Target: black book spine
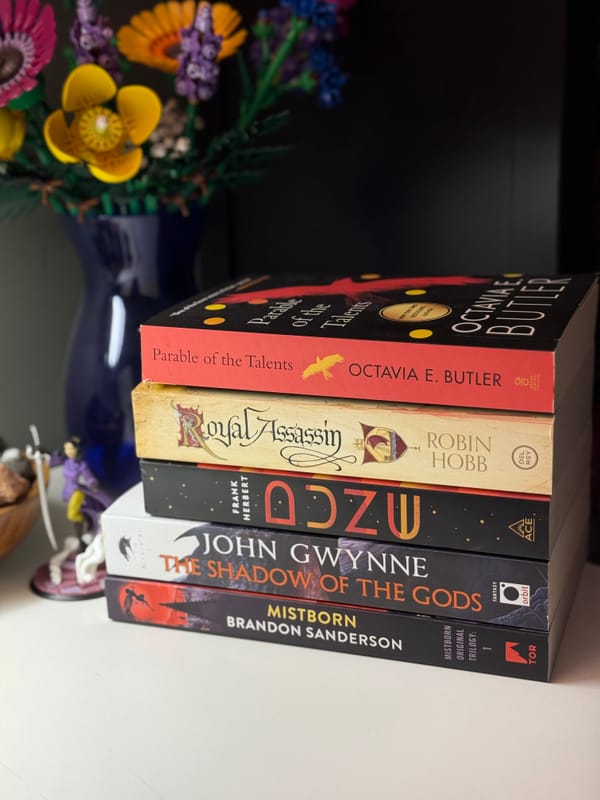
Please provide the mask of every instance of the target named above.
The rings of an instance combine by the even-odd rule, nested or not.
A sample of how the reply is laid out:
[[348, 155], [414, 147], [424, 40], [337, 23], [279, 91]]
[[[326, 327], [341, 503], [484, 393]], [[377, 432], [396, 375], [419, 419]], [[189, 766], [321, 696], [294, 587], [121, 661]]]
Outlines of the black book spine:
[[[559, 581], [549, 586], [549, 563], [429, 548], [406, 547], [397, 543], [380, 543], [343, 537], [335, 538], [213, 523], [191, 523], [147, 516], [139, 522], [117, 522], [105, 517], [103, 523], [107, 571], [112, 574], [249, 592], [355, 605], [547, 631], [562, 591]], [[122, 551], [120, 545], [125, 528], [128, 532], [128, 547]]]
[[145, 509], [152, 515], [328, 535], [362, 538], [370, 540], [485, 553], [537, 560], [548, 560], [550, 551], [550, 497], [535, 495], [525, 496], [499, 492], [480, 492], [314, 475], [215, 467], [186, 463], [141, 459]]
[[138, 580], [108, 575], [106, 581], [106, 594], [109, 617], [116, 621], [160, 626], [353, 654], [378, 657], [413, 663], [547, 682], [550, 678], [549, 633], [500, 627], [488, 624], [466, 623], [394, 612], [221, 590], [155, 581]]

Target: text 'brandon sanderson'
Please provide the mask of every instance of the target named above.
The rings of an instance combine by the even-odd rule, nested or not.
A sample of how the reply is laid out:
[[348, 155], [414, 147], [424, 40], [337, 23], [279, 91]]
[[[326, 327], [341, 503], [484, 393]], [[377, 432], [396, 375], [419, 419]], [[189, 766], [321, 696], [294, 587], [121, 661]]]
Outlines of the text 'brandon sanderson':
[[358, 622], [356, 614], [331, 611], [320, 608], [311, 608], [274, 604], [269, 604], [267, 610], [267, 619], [228, 615], [225, 620], [228, 628], [272, 634], [281, 637], [288, 637], [319, 641], [330, 641], [361, 648], [375, 648], [385, 650], [403, 651], [402, 639], [372, 634], [368, 634], [346, 629], [356, 629]]

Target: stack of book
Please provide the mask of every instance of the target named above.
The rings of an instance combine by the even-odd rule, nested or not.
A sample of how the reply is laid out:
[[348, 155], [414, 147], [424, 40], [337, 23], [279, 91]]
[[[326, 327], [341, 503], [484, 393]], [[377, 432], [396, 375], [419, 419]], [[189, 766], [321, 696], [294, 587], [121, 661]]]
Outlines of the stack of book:
[[142, 380], [132, 395], [137, 452], [143, 479], [103, 514], [109, 616], [116, 620], [159, 625], [539, 680], [548, 680], [588, 548], [595, 324], [599, 290], [595, 276], [476, 276], [322, 278], [281, 276], [243, 277], [164, 312], [141, 326]]

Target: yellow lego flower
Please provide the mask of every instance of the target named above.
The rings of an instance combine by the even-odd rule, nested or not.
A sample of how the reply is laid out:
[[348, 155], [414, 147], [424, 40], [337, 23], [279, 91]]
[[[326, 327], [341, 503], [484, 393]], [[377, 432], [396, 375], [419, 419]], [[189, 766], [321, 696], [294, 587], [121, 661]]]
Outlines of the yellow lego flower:
[[5, 107], [0, 108], [0, 161], [8, 161], [22, 147], [26, 129], [25, 116], [24, 112], [12, 110]]
[[62, 109], [52, 112], [45, 122], [44, 135], [48, 148], [57, 159], [64, 163], [85, 163], [93, 176], [106, 183], [119, 183], [130, 179], [140, 170], [143, 154], [140, 146], [158, 125], [161, 113], [161, 102], [155, 91], [143, 86], [127, 86], [119, 89], [109, 73], [95, 64], [84, 64], [71, 72], [62, 88]]

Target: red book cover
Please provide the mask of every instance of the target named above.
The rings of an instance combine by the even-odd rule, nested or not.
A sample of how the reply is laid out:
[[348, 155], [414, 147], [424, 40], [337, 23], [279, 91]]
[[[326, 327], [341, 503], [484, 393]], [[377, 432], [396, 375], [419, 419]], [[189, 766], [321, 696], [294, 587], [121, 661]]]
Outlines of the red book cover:
[[142, 379], [167, 384], [410, 403], [436, 404], [553, 413], [559, 405], [579, 367], [593, 347], [597, 301], [597, 281], [595, 275], [382, 277], [374, 274], [355, 277], [299, 276], [282, 274], [244, 277], [207, 291], [157, 315], [141, 326]]

